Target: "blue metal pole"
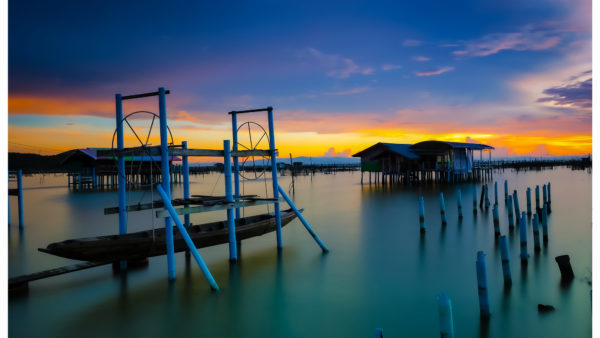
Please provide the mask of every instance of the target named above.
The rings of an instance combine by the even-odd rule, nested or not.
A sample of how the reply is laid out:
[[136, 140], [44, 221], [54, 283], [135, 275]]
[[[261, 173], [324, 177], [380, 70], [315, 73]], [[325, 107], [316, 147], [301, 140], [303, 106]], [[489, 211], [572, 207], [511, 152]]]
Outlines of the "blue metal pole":
[[531, 190], [528, 186], [526, 193], [527, 209], [527, 215], [530, 216], [532, 215], [531, 200]]
[[506, 179], [504, 182], [504, 197], [505, 203], [507, 202], [508, 194], [508, 184]]
[[477, 254], [476, 269], [477, 273], [478, 291], [480, 310], [480, 318], [487, 318], [490, 316], [489, 303], [488, 292], [487, 288], [488, 288], [486, 268], [485, 255], [483, 251], [479, 251]]
[[96, 172], [95, 168], [92, 168], [92, 180], [93, 188], [96, 189], [97, 185], [96, 176]]
[[381, 328], [376, 328], [375, 333], [375, 338], [384, 338], [384, 336], [383, 329]]
[[495, 203], [493, 204], [498, 205], [498, 183], [496, 180], [494, 183], [494, 193]]
[[534, 215], [533, 220], [533, 226], [534, 246], [534, 251], [537, 252], [541, 250], [540, 246], [539, 231], [539, 221], [537, 215]]
[[[224, 174], [225, 186], [226, 202], [233, 202], [232, 186], [231, 179], [232, 168], [231, 165], [231, 152], [230, 154], [231, 145], [229, 140], [223, 140], [224, 156]], [[237, 261], [237, 246], [235, 225], [234, 214], [234, 210], [231, 208], [227, 208], [227, 221], [228, 227], [229, 245], [230, 261]]]
[[[159, 113], [160, 129], [161, 151], [161, 164], [162, 186], [165, 194], [165, 198], [170, 201], [171, 196], [170, 187], [170, 174], [168, 148], [167, 112], [166, 109], [166, 96], [165, 89], [161, 87], [159, 90]], [[168, 269], [168, 278], [172, 281], [176, 276], [174, 250], [173, 233], [173, 227], [171, 217], [165, 217], [165, 225]]]
[[[275, 145], [273, 113], [272, 107], [268, 107], [268, 113], [269, 135], [269, 144], [271, 156], [272, 184], [273, 182], [273, 198], [278, 200], [279, 187], [278, 181], [277, 170], [277, 157]], [[279, 249], [283, 247], [282, 241], [281, 224], [280, 205], [278, 201], [274, 203], [276, 225], [277, 247]], [[298, 215], [300, 219], [303, 216]]]
[[484, 186], [485, 198], [485, 207], [486, 209], [489, 208], [490, 204], [489, 196], [488, 191], [488, 187], [487, 182]]
[[500, 236], [500, 246], [502, 265], [504, 281], [505, 286], [508, 286], [512, 284], [512, 279], [510, 265], [510, 259], [509, 254], [507, 236]]
[[426, 231], [424, 220], [424, 200], [423, 196], [420, 196], [419, 199], [419, 216], [420, 228], [420, 232], [423, 233]]
[[477, 215], [477, 195], [476, 186], [473, 186], [472, 190], [473, 200], [473, 214]]
[[547, 189], [545, 184], [544, 184], [542, 189], [543, 193], [543, 203], [546, 204], [547, 202]]
[[447, 223], [447, 221], [445, 211], [445, 205], [443, 193], [440, 193], [439, 201], [440, 207], [440, 211], [441, 215], [442, 225], [446, 225]]
[[177, 214], [171, 203], [170, 197], [161, 185], [157, 183], [157, 190], [161, 196], [164, 203], [164, 207], [169, 213], [173, 219], [180, 233], [201, 270], [204, 275], [208, 281], [212, 289], [219, 292], [219, 288], [205, 263], [199, 253], [195, 245], [191, 239], [186, 229], [179, 219]]
[[547, 213], [547, 204], [545, 203], [542, 210], [542, 222], [543, 238], [543, 242], [546, 244], [548, 241], [548, 232]]
[[552, 183], [548, 182], [547, 187], [547, 212], [550, 213], [551, 213], [551, 184]]
[[18, 207], [19, 221], [19, 225], [20, 227], [24, 227], [24, 221], [23, 200], [23, 196], [22, 175], [22, 170], [19, 169], [17, 173], [18, 196]]
[[440, 326], [440, 337], [449, 338], [454, 337], [454, 331], [452, 309], [451, 301], [446, 294], [442, 292], [438, 297], [438, 307]]
[[323, 252], [328, 252], [329, 250], [327, 248], [310, 226], [301, 213], [296, 207], [289, 197], [287, 195], [283, 189], [279, 186], [278, 185], [278, 190], [281, 194], [284, 199], [288, 204], [291, 207], [307, 230], [321, 248]]
[[[125, 163], [123, 155], [120, 152], [117, 157], [118, 160], [117, 165], [119, 174], [118, 177], [118, 191], [119, 213], [119, 234], [123, 234], [127, 233], [126, 201], [126, 192], [125, 169]], [[116, 110], [116, 117], [117, 139], [117, 149], [120, 150], [124, 149], [123, 115], [122, 98], [121, 94], [115, 94]], [[125, 262], [121, 262], [121, 268], [125, 269]]]
[[[240, 196], [240, 191], [239, 168], [239, 159], [236, 155], [233, 159], [234, 175], [234, 191], [236, 196]], [[238, 149], [237, 114], [232, 112], [232, 129], [233, 137], [232, 141], [233, 143], [233, 151], [238, 151]], [[240, 207], [235, 208], [235, 216], [237, 220], [241, 218]]]
[[521, 262], [523, 263], [527, 263], [528, 256], [527, 249], [527, 229], [526, 212], [522, 212], [519, 223], [520, 231], [520, 254]]
[[535, 192], [536, 209], [536, 213], [540, 208], [540, 192], [539, 185], [536, 185]]
[[[190, 199], [190, 193], [189, 170], [189, 163], [188, 156], [184, 155], [182, 158], [183, 170], [183, 194], [184, 199]], [[184, 218], [186, 228], [190, 226], [190, 214], [186, 214]], [[182, 141], [182, 149], [187, 150], [188, 146], [187, 141]], [[185, 208], [189, 206], [189, 204], [185, 204]]]
[[518, 227], [520, 225], [519, 221], [520, 215], [520, 210], [518, 196], [517, 190], [514, 190], [513, 194], [514, 212], [515, 210], [516, 223]]
[[462, 194], [461, 189], [458, 189], [457, 194], [458, 213], [458, 218], [461, 219], [463, 218], [462, 207]]

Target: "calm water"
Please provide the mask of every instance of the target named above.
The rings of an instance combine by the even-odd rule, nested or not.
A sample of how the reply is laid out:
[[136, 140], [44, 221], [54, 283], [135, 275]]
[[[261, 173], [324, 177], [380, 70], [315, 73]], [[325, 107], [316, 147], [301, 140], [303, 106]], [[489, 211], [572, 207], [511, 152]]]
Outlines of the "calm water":
[[[166, 257], [151, 258], [148, 268], [116, 276], [108, 265], [30, 283], [29, 296], [9, 300], [9, 332], [12, 337], [105, 337], [109, 336], [250, 337], [372, 337], [376, 327], [383, 327], [386, 337], [439, 337], [436, 294], [446, 291], [452, 301], [456, 337], [591, 337], [590, 289], [592, 260], [591, 172], [559, 168], [537, 172], [500, 171], [493, 178], [499, 182], [501, 231], [509, 236], [513, 285], [510, 291], [504, 292], [499, 249], [495, 244], [491, 209], [472, 215], [472, 184], [384, 188], [360, 184], [360, 173], [347, 173], [297, 178], [294, 199], [298, 206], [305, 208], [305, 216], [332, 252], [324, 256], [297, 219], [283, 230], [284, 250], [277, 255], [274, 233], [243, 241], [241, 259], [237, 266], [229, 266], [226, 244], [200, 250], [221, 289], [221, 293], [212, 293], [194, 261], [187, 265], [183, 254], [176, 254], [177, 278], [174, 283], [167, 282]], [[73, 193], [66, 190], [66, 176], [25, 177], [25, 230], [21, 232], [15, 224], [9, 230], [9, 277], [75, 263], [39, 252], [37, 248], [63, 239], [116, 233], [117, 215], [103, 216], [103, 208], [118, 205], [116, 192]], [[526, 270], [520, 267], [518, 232], [509, 232], [503, 194], [503, 179], [509, 180], [509, 190], [518, 189], [521, 209], [526, 210], [525, 188], [552, 182], [552, 212], [549, 218], [549, 245], [538, 255], [533, 254], [532, 226], [528, 225], [530, 259]], [[489, 325], [480, 325], [475, 270], [476, 253], [480, 249], [486, 251], [491, 317]], [[223, 181], [218, 174], [193, 177], [192, 194], [222, 194]], [[568, 288], [559, 287], [560, 273], [553, 257], [569, 253], [576, 278]], [[129, 231], [149, 229], [153, 224], [150, 212], [129, 213]], [[419, 236], [418, 197], [421, 193], [425, 199], [427, 232], [423, 239]], [[192, 222], [201, 223], [226, 217], [224, 211], [192, 215]], [[440, 190], [446, 197], [448, 226], [441, 228], [438, 200]], [[244, 182], [244, 193], [265, 194], [265, 181]], [[458, 188], [463, 189], [464, 219], [458, 222], [455, 196]], [[148, 200], [153, 196], [148, 191], [129, 193], [129, 203]], [[537, 303], [550, 304], [556, 307], [555, 313], [537, 314]], [[11, 199], [13, 223], [17, 224], [16, 199]], [[267, 207], [246, 209], [246, 214], [266, 212]], [[174, 197], [182, 196], [182, 185], [174, 185]], [[289, 187], [290, 177], [281, 177], [281, 186]], [[493, 204], [493, 181], [489, 194]], [[153, 226], [159, 227], [164, 223], [159, 219]]]

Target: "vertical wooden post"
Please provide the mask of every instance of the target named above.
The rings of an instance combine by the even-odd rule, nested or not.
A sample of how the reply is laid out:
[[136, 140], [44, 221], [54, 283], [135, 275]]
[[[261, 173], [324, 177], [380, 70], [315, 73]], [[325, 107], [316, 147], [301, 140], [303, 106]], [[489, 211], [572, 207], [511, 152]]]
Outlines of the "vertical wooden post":
[[498, 206], [496, 203], [493, 207], [493, 218], [494, 230], [495, 236], [496, 238], [500, 236], [499, 217], [498, 210]]
[[375, 338], [384, 338], [384, 336], [383, 329], [381, 328], [376, 328], [375, 333]]
[[530, 216], [532, 215], [531, 198], [531, 189], [528, 187], [526, 191], [527, 210], [527, 215]]
[[498, 183], [496, 180], [494, 183], [494, 193], [495, 203], [493, 204], [498, 205]]
[[508, 195], [508, 184], [506, 179], [504, 182], [504, 197], [505, 203], [507, 203]]
[[488, 189], [488, 185], [487, 182], [484, 186], [485, 196], [485, 208], [488, 209], [491, 203], [490, 204]]
[[519, 223], [520, 239], [520, 253], [521, 263], [526, 265], [528, 257], [527, 248], [527, 229], [526, 212], [522, 212]]
[[450, 338], [454, 337], [454, 331], [451, 301], [447, 295], [442, 292], [438, 297], [438, 307], [440, 326], [440, 337], [445, 338]]
[[426, 230], [424, 220], [424, 213], [425, 215], [424, 206], [424, 200], [423, 196], [420, 196], [419, 199], [419, 213], [420, 231], [421, 233], [425, 233]]
[[508, 198], [507, 206], [508, 210], [509, 227], [510, 229], [514, 228], [514, 222], [513, 205], [512, 196], [509, 195]]
[[540, 245], [539, 230], [539, 223], [538, 218], [539, 217], [535, 216], [533, 218], [533, 228], [534, 246], [534, 250], [535, 252], [539, 252], [541, 249]]
[[486, 268], [485, 255], [483, 251], [479, 251], [477, 254], [476, 269], [477, 273], [478, 291], [480, 310], [480, 317], [483, 319], [489, 318], [490, 314], [489, 305], [487, 275]]
[[543, 239], [543, 243], [546, 244], [548, 243], [548, 233], [547, 214], [547, 204], [544, 204], [542, 211], [542, 221]]
[[473, 200], [473, 214], [477, 215], [477, 193], [476, 186], [473, 186], [472, 190]]
[[551, 184], [552, 183], [548, 182], [547, 187], [547, 211], [549, 215], [551, 212]]
[[519, 226], [520, 210], [518, 196], [517, 190], [514, 190], [513, 195], [513, 199], [515, 215], [516, 219], [515, 222], [517, 226]]
[[457, 191], [457, 195], [458, 213], [458, 218], [461, 219], [463, 218], [462, 207], [462, 196], [461, 189], [458, 189]]
[[505, 286], [510, 286], [512, 283], [512, 279], [510, 265], [510, 259], [509, 254], [507, 237], [503, 235], [504, 236], [500, 236], [500, 246], [502, 265], [504, 281]]
[[540, 192], [539, 185], [536, 185], [535, 192], [536, 212], [537, 211], [540, 209]]
[[561, 274], [561, 280], [565, 281], [569, 281], [573, 279], [574, 277], [574, 273], [572, 267], [570, 263], [570, 259], [569, 255], [562, 255], [555, 257], [555, 261], [556, 261], [559, 267]]
[[440, 209], [442, 224], [444, 227], [447, 223], [447, 222], [445, 210], [445, 206], [443, 193], [444, 192], [440, 193], [439, 201], [440, 205]]

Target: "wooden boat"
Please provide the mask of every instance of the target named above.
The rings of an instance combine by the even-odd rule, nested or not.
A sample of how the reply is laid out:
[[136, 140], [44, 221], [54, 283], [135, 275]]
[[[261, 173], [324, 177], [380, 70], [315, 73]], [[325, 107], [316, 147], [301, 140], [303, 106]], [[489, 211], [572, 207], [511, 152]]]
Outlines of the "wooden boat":
[[[62, 257], [78, 260], [96, 262], [111, 262], [123, 260], [137, 260], [166, 254], [165, 229], [163, 227], [156, 229], [120, 235], [113, 235], [76, 239], [72, 239], [50, 244], [45, 248], [38, 248], [39, 251]], [[228, 243], [228, 236], [227, 221], [220, 221], [210, 223], [190, 226], [187, 231], [195, 246], [199, 248]], [[262, 214], [236, 220], [236, 239], [239, 241], [271, 232], [275, 230], [275, 217], [271, 214]], [[186, 251], [187, 247], [178, 229], [174, 225], [174, 252]], [[292, 209], [281, 211], [281, 226], [286, 225], [297, 216]]]

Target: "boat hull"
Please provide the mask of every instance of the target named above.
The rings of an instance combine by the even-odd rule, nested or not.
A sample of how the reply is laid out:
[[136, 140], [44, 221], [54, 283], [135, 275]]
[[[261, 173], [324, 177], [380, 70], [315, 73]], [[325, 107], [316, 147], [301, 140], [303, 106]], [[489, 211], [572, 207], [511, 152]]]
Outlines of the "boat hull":
[[[151, 230], [127, 234], [75, 239], [49, 244], [46, 248], [40, 248], [39, 251], [66, 258], [85, 261], [98, 262], [111, 262], [125, 260], [137, 260], [166, 254], [165, 229]], [[193, 225], [187, 228], [187, 232], [197, 248], [199, 248], [228, 243], [228, 237], [227, 220], [199, 225]], [[245, 217], [236, 221], [236, 240], [239, 241], [271, 232], [276, 230], [275, 216], [267, 214]], [[173, 231], [174, 245], [174, 252], [180, 252], [186, 250], [187, 246], [178, 229], [174, 227]], [[281, 223], [283, 227], [297, 216], [292, 210], [286, 210], [281, 212]]]

